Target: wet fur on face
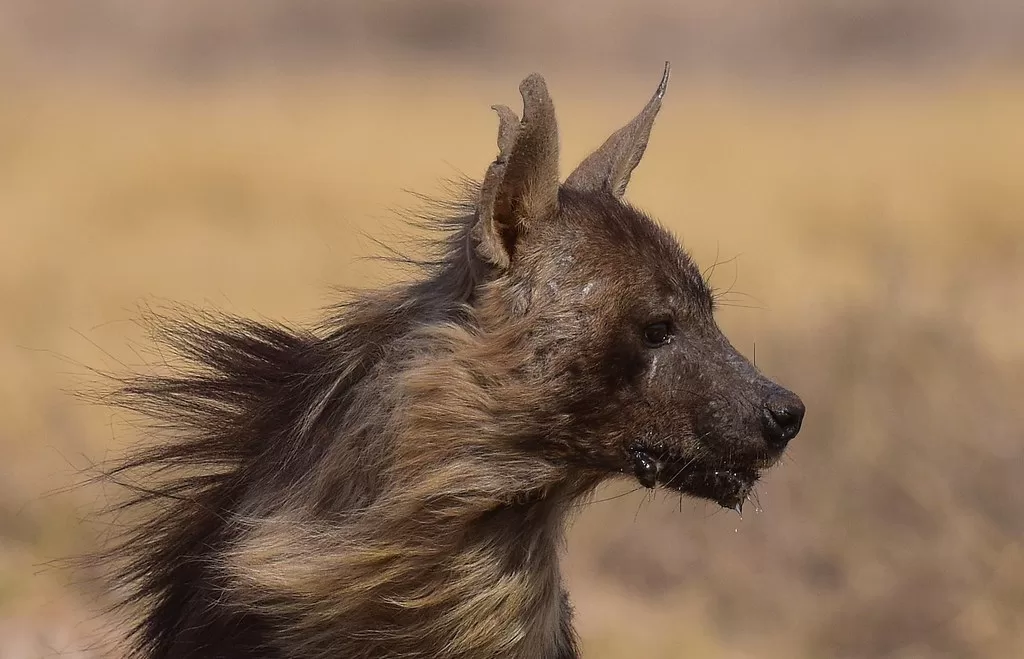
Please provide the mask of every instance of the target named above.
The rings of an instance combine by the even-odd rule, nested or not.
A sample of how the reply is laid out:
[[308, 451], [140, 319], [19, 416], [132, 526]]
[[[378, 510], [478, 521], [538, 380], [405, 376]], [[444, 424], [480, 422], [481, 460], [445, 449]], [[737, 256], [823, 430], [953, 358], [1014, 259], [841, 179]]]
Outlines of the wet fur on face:
[[625, 477], [733, 506], [740, 505], [763, 470], [776, 462], [804, 414], [798, 398], [764, 377], [731, 346], [715, 324], [712, 291], [673, 236], [622, 198], [631, 174], [640, 160], [667, 84], [667, 69], [661, 85], [640, 114], [606, 141], [563, 182], [558, 181], [558, 139], [553, 105], [542, 77], [532, 75], [522, 82], [523, 118], [499, 105], [499, 154], [479, 184], [467, 184], [464, 199], [446, 203], [431, 225], [440, 234], [433, 257], [419, 263], [419, 278], [393, 288], [357, 294], [311, 332], [240, 319], [189, 314], [155, 321], [156, 338], [185, 360], [179, 370], [127, 379], [114, 402], [154, 420], [153, 441], [106, 475], [135, 493], [125, 506], [146, 513], [109, 552], [129, 609], [141, 612], [130, 639], [136, 656], [154, 658], [349, 657], [570, 659], [579, 655], [557, 560], [565, 525], [573, 505], [610, 477]]

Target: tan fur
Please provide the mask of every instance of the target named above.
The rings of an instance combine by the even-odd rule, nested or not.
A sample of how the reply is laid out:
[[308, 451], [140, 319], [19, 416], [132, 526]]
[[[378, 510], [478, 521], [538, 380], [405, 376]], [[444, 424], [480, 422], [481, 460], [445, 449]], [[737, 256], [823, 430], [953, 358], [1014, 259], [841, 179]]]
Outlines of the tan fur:
[[[280, 598], [286, 599], [295, 617], [294, 638], [314, 637], [318, 646], [326, 643], [317, 630], [337, 629], [339, 648], [351, 631], [343, 622], [349, 616], [361, 616], [382, 605], [400, 610], [404, 627], [421, 626], [410, 638], [447, 638], [444, 647], [430, 649], [432, 657], [537, 657], [554, 642], [563, 603], [557, 551], [569, 504], [596, 482], [567, 482], [564, 470], [523, 456], [503, 442], [519, 433], [508, 427], [508, 407], [494, 399], [519, 400], [525, 416], [539, 392], [495, 390], [493, 385], [511, 381], [506, 370], [516, 366], [515, 331], [485, 339], [456, 326], [434, 329], [429, 343], [446, 351], [420, 359], [402, 373], [396, 417], [383, 425], [396, 434], [384, 481], [395, 484], [364, 510], [345, 511], [339, 521], [344, 530], [328, 520], [309, 516], [307, 502], [297, 501], [273, 519], [255, 520], [226, 555], [223, 570], [234, 577], [240, 600], [264, 604], [270, 612], [281, 614]], [[524, 505], [540, 520], [524, 529], [497, 527], [481, 533], [473, 526], [496, 507]], [[523, 564], [510, 572], [505, 566], [510, 536], [524, 554]], [[292, 656], [310, 656], [308, 649], [296, 641]]]

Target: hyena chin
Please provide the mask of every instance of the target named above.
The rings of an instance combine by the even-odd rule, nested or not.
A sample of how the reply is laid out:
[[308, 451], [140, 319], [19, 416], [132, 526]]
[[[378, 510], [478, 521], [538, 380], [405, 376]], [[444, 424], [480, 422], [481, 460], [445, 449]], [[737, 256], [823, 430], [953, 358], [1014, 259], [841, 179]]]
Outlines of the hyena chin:
[[645, 148], [668, 82], [668, 64], [661, 83], [644, 109], [561, 181], [555, 109], [541, 75], [522, 81], [523, 116], [498, 105], [498, 156], [462, 201], [447, 204], [434, 225], [445, 234], [415, 281], [355, 295], [315, 330], [303, 331], [236, 318], [187, 315], [157, 324], [158, 338], [184, 360], [181, 369], [129, 378], [114, 401], [153, 419], [159, 439], [107, 473], [133, 492], [123, 507], [139, 506], [139, 520], [110, 552], [126, 610], [137, 612], [128, 651], [152, 659], [300, 658], [568, 659], [579, 655], [557, 560], [566, 519], [575, 502], [610, 477], [625, 474], [647, 487], [662, 486], [738, 509], [763, 471], [775, 463], [800, 428], [805, 409], [797, 396], [767, 379], [729, 344], [714, 320], [714, 297], [701, 273], [672, 236], [622, 197]]

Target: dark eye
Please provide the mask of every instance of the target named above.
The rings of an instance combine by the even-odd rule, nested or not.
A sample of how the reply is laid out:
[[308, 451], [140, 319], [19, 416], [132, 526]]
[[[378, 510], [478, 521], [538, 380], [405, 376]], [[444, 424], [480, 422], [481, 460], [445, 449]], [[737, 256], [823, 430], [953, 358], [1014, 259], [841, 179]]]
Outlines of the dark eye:
[[668, 344], [672, 338], [671, 327], [670, 323], [665, 321], [648, 324], [643, 330], [643, 338], [646, 345], [653, 348], [662, 346]]

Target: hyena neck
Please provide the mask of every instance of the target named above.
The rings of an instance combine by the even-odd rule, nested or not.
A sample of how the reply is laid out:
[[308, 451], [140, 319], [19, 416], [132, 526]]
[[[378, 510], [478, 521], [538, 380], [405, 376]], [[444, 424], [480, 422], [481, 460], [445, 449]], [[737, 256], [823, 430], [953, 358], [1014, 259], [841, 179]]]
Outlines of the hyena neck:
[[[513, 659], [571, 659], [579, 656], [559, 567], [564, 530], [575, 501], [588, 487], [567, 480], [565, 467], [512, 445], [502, 414], [480, 423], [473, 403], [486, 395], [456, 378], [459, 349], [404, 370], [401, 388], [361, 406], [362, 415], [348, 417], [356, 433], [330, 433], [334, 438], [315, 470], [317, 486], [245, 529], [224, 556], [228, 582], [238, 585], [237, 602], [282, 622], [281, 636], [289, 639], [286, 657], [403, 656], [412, 658], [467, 659], [498, 656]], [[387, 367], [373, 370], [369, 378], [389, 372]]]
[[572, 613], [559, 568], [559, 556], [571, 498], [558, 491], [531, 496], [438, 525], [437, 509], [424, 506], [409, 517], [376, 523], [376, 535], [356, 524], [345, 530], [307, 522], [261, 525], [228, 555], [234, 583], [242, 584], [241, 600], [269, 613], [291, 612], [281, 632], [290, 639], [287, 657], [382, 656], [451, 659], [473, 659], [498, 656], [513, 659], [574, 659], [579, 656], [571, 619]]
[[452, 563], [485, 556], [492, 565], [491, 569], [478, 575], [481, 602], [489, 601], [490, 619], [477, 623], [502, 629], [510, 641], [508, 649], [500, 656], [549, 659], [576, 659], [579, 655], [572, 619], [573, 612], [560, 570], [560, 555], [563, 549], [565, 528], [574, 497], [562, 491], [526, 496], [524, 501], [498, 508], [480, 518], [469, 528], [467, 552]]
[[[558, 563], [564, 528], [576, 497], [587, 488], [568, 482], [570, 472], [557, 458], [537, 451], [541, 430], [516, 421], [530, 415], [506, 406], [517, 397], [483, 388], [484, 384], [510, 380], [481, 369], [491, 364], [477, 353], [489, 350], [472, 331], [442, 323], [452, 313], [426, 303], [391, 321], [393, 304], [374, 303], [352, 311], [348, 325], [326, 340], [275, 334], [242, 350], [235, 335], [222, 337], [225, 353], [241, 365], [228, 371], [217, 361], [214, 383], [226, 378], [241, 392], [229, 401], [242, 409], [246, 427], [236, 427], [237, 418], [210, 406], [211, 422], [192, 427], [200, 440], [177, 449], [187, 459], [204, 450], [212, 461], [232, 450], [241, 471], [229, 471], [215, 481], [196, 480], [197, 495], [148, 527], [168, 535], [166, 551], [145, 557], [145, 587], [159, 596], [140, 635], [151, 659], [253, 657], [278, 659], [399, 656], [411, 659], [574, 659], [578, 653]], [[251, 376], [254, 367], [269, 361], [283, 374], [281, 381]], [[164, 390], [160, 381], [152, 386], [177, 411], [183, 404]], [[232, 430], [223, 437], [198, 434], [207, 427]], [[189, 381], [199, 395], [211, 389]]]

